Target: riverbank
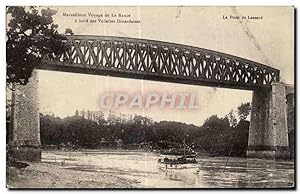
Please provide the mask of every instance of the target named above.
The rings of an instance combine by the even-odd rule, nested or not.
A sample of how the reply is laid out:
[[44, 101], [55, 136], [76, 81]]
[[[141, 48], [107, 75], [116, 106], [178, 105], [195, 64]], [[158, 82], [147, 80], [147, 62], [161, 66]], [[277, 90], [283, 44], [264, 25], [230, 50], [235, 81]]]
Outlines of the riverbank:
[[126, 178], [120, 176], [99, 172], [88, 171], [80, 170], [76, 170], [62, 166], [61, 162], [54, 163], [41, 162], [37, 163], [27, 163], [30, 165], [25, 168], [19, 169], [15, 167], [8, 167], [7, 172], [7, 187], [10, 188], [134, 188], [138, 184], [137, 180]]

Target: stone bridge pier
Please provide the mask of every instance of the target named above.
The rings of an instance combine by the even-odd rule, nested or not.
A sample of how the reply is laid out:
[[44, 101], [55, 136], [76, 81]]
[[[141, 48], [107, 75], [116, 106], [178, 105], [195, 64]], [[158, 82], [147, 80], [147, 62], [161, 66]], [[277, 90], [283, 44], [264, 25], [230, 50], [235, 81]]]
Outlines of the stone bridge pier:
[[288, 127], [293, 122], [293, 118], [288, 117], [288, 111], [293, 112], [294, 105], [293, 98], [289, 97], [287, 101], [287, 97], [292, 95], [293, 97], [294, 90], [292, 86], [288, 86], [285, 84], [277, 82], [278, 83], [273, 83], [271, 89], [258, 89], [253, 91], [252, 104], [251, 118], [250, 123], [248, 144], [247, 157], [258, 158], [268, 158], [272, 159], [276, 158], [281, 159], [289, 159], [290, 157], [289, 135], [289, 131], [294, 129], [290, 129]]
[[25, 85], [20, 86], [16, 86], [17, 92], [13, 92], [12, 97], [12, 101], [11, 122], [9, 136], [9, 153], [13, 160], [29, 161], [41, 161], [41, 151], [40, 147], [41, 143], [40, 138], [40, 129], [39, 110], [38, 79], [38, 71], [34, 70], [29, 82]]

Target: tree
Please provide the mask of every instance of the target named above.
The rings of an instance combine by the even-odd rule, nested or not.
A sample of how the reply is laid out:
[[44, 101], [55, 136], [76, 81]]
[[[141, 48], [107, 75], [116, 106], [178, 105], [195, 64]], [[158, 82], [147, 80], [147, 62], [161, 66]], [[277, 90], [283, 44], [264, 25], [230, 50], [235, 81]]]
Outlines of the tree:
[[234, 114], [233, 110], [232, 110], [224, 117], [228, 117], [227, 118], [229, 122], [231, 127], [236, 127], [237, 125], [237, 120]]
[[230, 123], [228, 118], [227, 117], [227, 116], [224, 118], [223, 119], [218, 117], [217, 115], [213, 115], [211, 116], [205, 120], [204, 125], [203, 123], [203, 128], [207, 130], [208, 131], [214, 131], [218, 130], [217, 131], [226, 129], [230, 127]]
[[58, 117], [56, 117], [52, 115], [46, 115], [40, 114], [40, 123], [41, 137], [41, 141], [42, 145], [49, 145], [53, 144], [58, 145], [62, 142], [63, 142], [64, 138], [63, 129], [62, 131], [63, 121]]
[[86, 115], [86, 113], [84, 109], [80, 112], [80, 117], [81, 115], [84, 119]]
[[[7, 87], [12, 88], [12, 83], [18, 83], [24, 85], [26, 84], [31, 76], [33, 69], [42, 63], [43, 56], [44, 57], [52, 59], [66, 51], [68, 47], [66, 39], [67, 38], [57, 32], [58, 25], [53, 23], [53, 17], [57, 12], [48, 8], [39, 10], [35, 7], [31, 6], [32, 7], [9, 6], [6, 10], [9, 21], [6, 32], [6, 48], [7, 54], [6, 58], [7, 64]], [[65, 33], [71, 34], [71, 30], [69, 28]]]
[[[126, 145], [146, 143], [150, 143], [153, 148], [158, 149], [171, 149], [169, 148], [181, 149], [184, 141], [188, 145], [193, 145], [193, 149], [197, 150], [206, 154], [213, 156], [228, 156], [230, 152], [230, 156], [245, 156], [248, 142], [249, 121], [244, 120], [240, 120], [237, 125], [232, 125], [232, 120], [236, 122], [233, 111], [223, 118], [219, 118], [217, 115], [213, 115], [206, 119], [203, 125], [199, 127], [195, 125], [172, 121], [166, 121], [154, 122], [151, 118], [139, 115], [132, 115], [118, 114], [110, 112], [107, 120], [104, 119], [104, 115], [102, 111], [94, 111], [84, 110], [85, 119], [83, 116], [73, 116], [62, 119], [52, 114], [48, 115], [40, 115], [41, 127], [41, 135], [42, 145], [46, 145], [53, 144], [58, 145], [62, 143], [80, 148], [87, 148], [91, 149], [101, 147], [101, 139], [112, 141], [122, 142]], [[88, 111], [94, 115], [92, 120], [87, 118]]]
[[246, 119], [250, 113], [251, 109], [251, 105], [250, 102], [246, 102], [248, 103], [242, 103], [238, 108], [238, 114], [240, 121], [242, 120], [246, 120]]
[[104, 125], [106, 121], [105, 120], [104, 113], [101, 111], [97, 111], [96, 113], [97, 117], [96, 118], [97, 120], [96, 121], [99, 125], [103, 126]]

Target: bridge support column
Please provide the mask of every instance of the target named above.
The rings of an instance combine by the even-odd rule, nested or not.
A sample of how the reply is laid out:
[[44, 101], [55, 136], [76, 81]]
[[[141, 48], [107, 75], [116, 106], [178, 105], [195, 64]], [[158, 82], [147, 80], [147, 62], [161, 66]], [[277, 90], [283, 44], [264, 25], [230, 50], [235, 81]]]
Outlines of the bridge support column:
[[285, 85], [281, 83], [274, 83], [271, 89], [261, 89], [253, 91], [252, 105], [251, 118], [249, 132], [248, 148], [247, 153], [247, 157], [260, 158], [268, 158], [273, 159], [277, 158], [282, 159], [288, 159], [290, 155], [288, 139], [287, 114], [286, 110], [286, 102]]
[[26, 85], [20, 85], [16, 86], [18, 92], [13, 92], [12, 97], [12, 106], [11, 125], [9, 137], [9, 144], [10, 156], [13, 160], [30, 161], [41, 161], [40, 138], [40, 122], [39, 118], [38, 97], [38, 74], [37, 70], [34, 70], [32, 76], [29, 81]]

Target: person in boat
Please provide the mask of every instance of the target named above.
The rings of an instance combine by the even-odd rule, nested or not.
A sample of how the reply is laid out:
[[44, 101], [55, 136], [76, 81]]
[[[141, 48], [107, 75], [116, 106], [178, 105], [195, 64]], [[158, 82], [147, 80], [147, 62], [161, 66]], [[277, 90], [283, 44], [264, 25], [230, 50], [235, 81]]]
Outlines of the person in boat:
[[158, 163], [168, 163], [170, 161], [166, 156], [163, 160], [162, 162], [162, 159], [158, 159]]
[[164, 162], [169, 162], [169, 160], [166, 156], [164, 159]]

